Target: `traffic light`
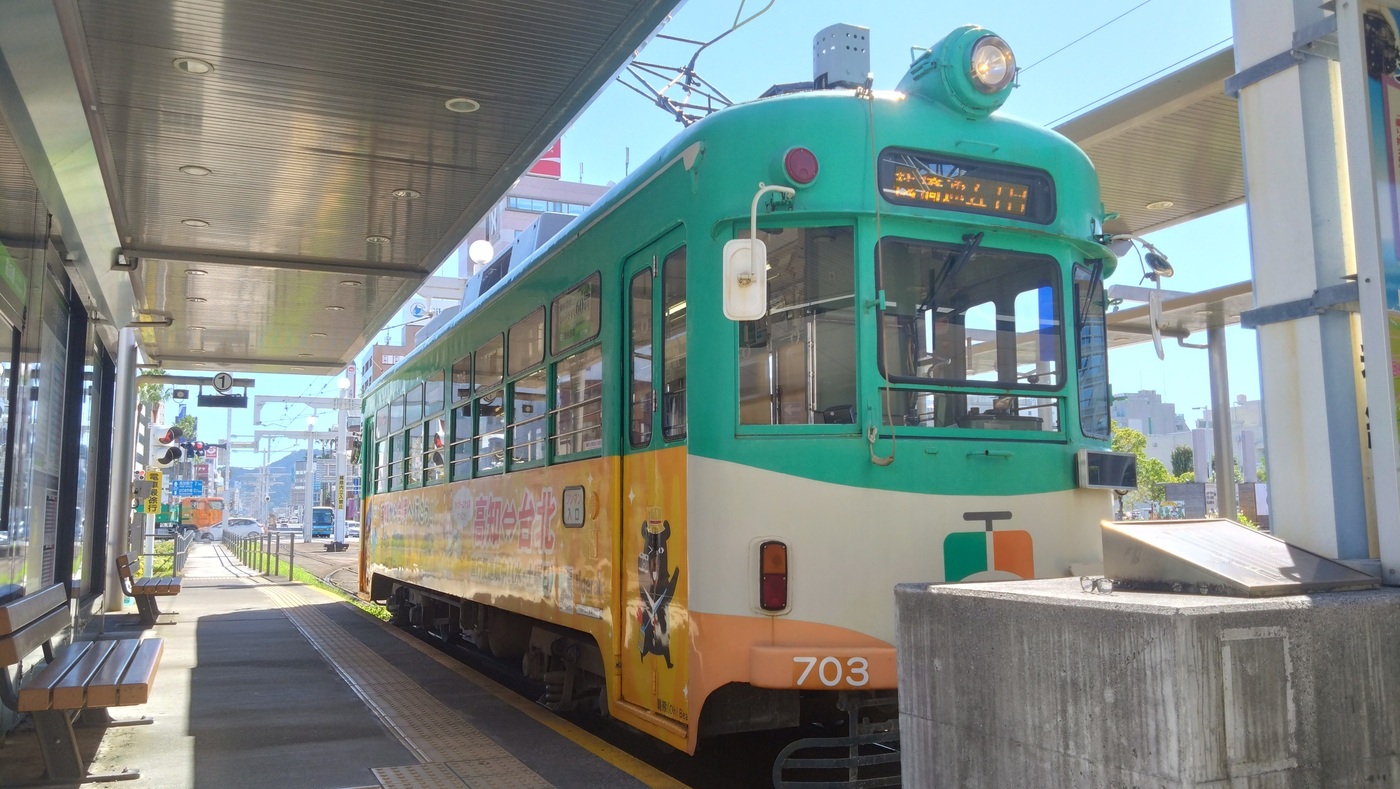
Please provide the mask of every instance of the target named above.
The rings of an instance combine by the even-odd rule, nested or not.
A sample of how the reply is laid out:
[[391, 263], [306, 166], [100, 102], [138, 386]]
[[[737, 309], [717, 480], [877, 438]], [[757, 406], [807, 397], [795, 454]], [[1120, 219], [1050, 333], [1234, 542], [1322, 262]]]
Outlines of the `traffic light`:
[[205, 446], [203, 442], [196, 441], [193, 445], [193, 455], [196, 457], [204, 457], [205, 453]]
[[184, 454], [181, 448], [181, 440], [184, 431], [178, 426], [171, 426], [162, 433], [159, 427], [154, 428], [157, 433], [157, 442], [160, 447], [165, 447], [165, 451], [157, 456], [154, 462], [158, 466], [164, 467], [172, 465], [180, 459]]

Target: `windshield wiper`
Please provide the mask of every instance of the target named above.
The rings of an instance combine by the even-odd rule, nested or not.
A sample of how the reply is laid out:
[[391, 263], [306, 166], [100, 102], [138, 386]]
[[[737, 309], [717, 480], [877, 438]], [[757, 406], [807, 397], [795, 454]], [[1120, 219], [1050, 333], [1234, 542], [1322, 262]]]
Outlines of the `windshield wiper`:
[[1076, 317], [1076, 342], [1081, 337], [1087, 316], [1087, 312], [1094, 299], [1095, 292], [1101, 288], [1102, 282], [1103, 259], [1092, 259], [1091, 277], [1085, 292], [1083, 301], [1078, 306]]
[[984, 232], [965, 234], [962, 238], [964, 245], [949, 262], [942, 275], [936, 278], [931, 275], [929, 291], [923, 303], [919, 305], [919, 311], [925, 311], [933, 309], [936, 304], [936, 293], [969, 262], [979, 247], [984, 237]]

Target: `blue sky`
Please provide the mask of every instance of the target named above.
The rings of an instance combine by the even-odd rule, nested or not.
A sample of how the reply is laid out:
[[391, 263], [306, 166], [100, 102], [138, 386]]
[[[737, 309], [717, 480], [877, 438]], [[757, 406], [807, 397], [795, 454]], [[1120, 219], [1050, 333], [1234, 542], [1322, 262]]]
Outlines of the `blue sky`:
[[[1002, 2], [874, 0], [858, 3], [823, 0], [775, 0], [771, 8], [704, 52], [697, 62], [697, 72], [736, 102], [751, 99], [773, 84], [811, 79], [811, 40], [818, 30], [840, 21], [869, 27], [875, 87], [893, 88], [908, 68], [912, 47], [928, 47], [959, 24], [977, 23], [1000, 34], [1012, 47], [1023, 70], [1019, 86], [1001, 111], [1047, 126], [1080, 113], [1122, 89], [1221, 49], [1231, 37], [1230, 4], [1219, 0], [1085, 0], [1050, 2], [1007, 0]], [[563, 137], [563, 176], [598, 183], [622, 180], [627, 153], [634, 169], [682, 128], [674, 119], [627, 88], [615, 83], [601, 94]], [[1165, 287], [1193, 292], [1250, 278], [1245, 209], [1236, 208], [1149, 236], [1170, 258], [1178, 273]], [[1110, 366], [1114, 390], [1120, 392], [1155, 389], [1191, 419], [1209, 398], [1205, 352], [1178, 348], [1169, 342], [1165, 361], [1158, 361], [1149, 345], [1112, 352]], [[740, 0], [689, 0], [663, 31], [684, 38], [710, 40], [729, 28], [741, 6]], [[1257, 348], [1253, 331], [1227, 329], [1232, 394], [1258, 398]], [[335, 378], [257, 375], [255, 394], [335, 396]], [[695, 48], [656, 40], [641, 55], [642, 60], [677, 65], [688, 61]], [[263, 428], [305, 430], [305, 408], [268, 406]], [[222, 439], [227, 417], [222, 409], [195, 409], [205, 440]], [[1138, 284], [1140, 274], [1136, 256], [1128, 256], [1108, 284]], [[234, 437], [253, 433], [252, 408], [234, 414]], [[261, 462], [250, 452], [235, 454], [235, 465], [251, 466]], [[764, 1], [747, 0], [744, 16], [763, 8]], [[274, 450], [274, 457], [296, 448], [286, 440]], [[334, 426], [330, 415], [322, 415], [317, 428]], [[1070, 43], [1106, 23], [1111, 23], [1076, 43]]]

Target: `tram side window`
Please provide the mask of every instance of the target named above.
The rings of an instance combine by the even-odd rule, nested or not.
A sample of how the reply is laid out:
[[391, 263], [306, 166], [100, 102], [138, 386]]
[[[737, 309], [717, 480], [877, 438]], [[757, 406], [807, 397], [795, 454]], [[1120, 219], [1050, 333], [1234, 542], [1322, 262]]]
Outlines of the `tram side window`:
[[389, 414], [388, 431], [391, 435], [404, 429], [404, 399], [402, 396], [392, 401], [388, 407]]
[[452, 479], [464, 479], [470, 476], [472, 450], [471, 443], [473, 432], [471, 394], [472, 396], [471, 375], [472, 356], [467, 355], [455, 363], [452, 370], [451, 395], [453, 406], [452, 415], [450, 455]]
[[402, 452], [403, 434], [392, 435], [387, 442], [387, 450], [384, 454], [385, 467], [388, 472], [388, 478], [389, 490], [396, 491], [403, 489], [401, 472], [398, 463], [402, 458]]
[[557, 362], [555, 376], [555, 396], [556, 397], [554, 451], [557, 458], [601, 449], [602, 354], [600, 346], [595, 345]]
[[444, 374], [441, 370], [432, 374], [424, 382], [424, 417], [430, 417], [442, 411], [444, 407]]
[[509, 361], [507, 372], [514, 375], [542, 363], [544, 352], [544, 308], [540, 307], [525, 318], [512, 325], [509, 331], [507, 348]]
[[504, 466], [504, 400], [503, 391], [500, 387], [505, 373], [504, 340], [503, 335], [497, 335], [477, 349], [474, 354], [473, 382], [476, 425], [473, 441], [474, 474], [499, 472]]
[[510, 455], [512, 466], [538, 463], [545, 459], [545, 438], [548, 414], [547, 403], [547, 373], [541, 369], [514, 382], [511, 387], [512, 416], [510, 430]]
[[376, 443], [378, 448], [376, 463], [374, 488], [375, 492], [383, 492], [387, 491], [388, 458], [387, 441], [382, 440]]
[[663, 328], [664, 345], [663, 352], [663, 396], [662, 403], [663, 435], [666, 440], [685, 438], [687, 425], [686, 400], [686, 249], [682, 248], [670, 254], [663, 263], [663, 295], [664, 299]]
[[422, 422], [424, 418], [424, 385], [418, 384], [409, 389], [405, 398], [405, 426], [412, 426]]
[[423, 473], [423, 448], [424, 426], [421, 422], [412, 426], [407, 433], [407, 444], [403, 461], [404, 479], [405, 488], [417, 487], [421, 484]]
[[423, 453], [424, 485], [431, 485], [445, 481], [447, 471], [445, 454], [446, 450], [446, 420], [440, 415], [426, 422]]
[[600, 327], [600, 308], [601, 303], [600, 274], [595, 272], [578, 285], [553, 300], [550, 313], [551, 331], [551, 354], [559, 354], [596, 337]]
[[1078, 348], [1078, 383], [1081, 429], [1085, 435], [1104, 438], [1111, 437], [1104, 295], [1102, 284], [1102, 260], [1092, 260], [1088, 266], [1078, 264], [1073, 268]]
[[[740, 323], [738, 349], [741, 425], [770, 425], [851, 424], [854, 420], [857, 383], [854, 293], [854, 235], [851, 227], [759, 229], [769, 250], [768, 314], [760, 320]], [[746, 229], [738, 237], [749, 237]]]
[[645, 447], [650, 443], [654, 394], [652, 364], [652, 273], [645, 269], [634, 276], [629, 287], [631, 305], [630, 370], [630, 380], [629, 439], [633, 447]]

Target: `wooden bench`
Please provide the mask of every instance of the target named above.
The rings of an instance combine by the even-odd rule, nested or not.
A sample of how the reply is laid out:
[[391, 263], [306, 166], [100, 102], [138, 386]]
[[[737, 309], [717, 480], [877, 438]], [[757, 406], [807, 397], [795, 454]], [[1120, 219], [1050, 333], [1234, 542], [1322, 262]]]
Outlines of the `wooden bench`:
[[133, 578], [133, 569], [138, 563], [138, 556], [132, 553], [117, 556], [116, 564], [123, 592], [135, 600], [142, 625], [147, 628], [156, 626], [160, 612], [155, 598], [178, 595], [181, 589], [180, 579], [175, 577], [153, 577]]
[[[56, 651], [51, 641], [72, 623], [67, 594], [63, 586], [56, 584], [41, 591], [0, 606], [0, 701], [17, 713], [29, 713], [34, 722], [50, 782], [66, 783], [139, 778], [137, 770], [106, 776], [87, 776], [72, 727], [75, 718], [85, 714], [85, 721], [119, 726], [105, 712], [110, 707], [147, 703], [163, 651], [161, 638], [76, 642]], [[40, 648], [47, 665], [24, 682], [21, 662]], [[124, 723], [150, 723], [149, 718]], [[19, 678], [12, 676], [19, 665]]]

